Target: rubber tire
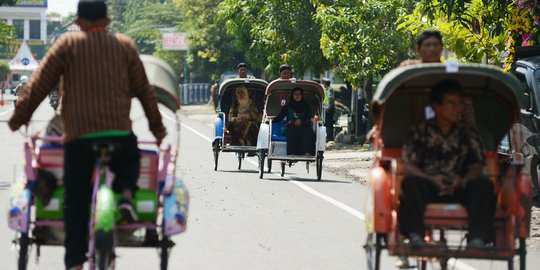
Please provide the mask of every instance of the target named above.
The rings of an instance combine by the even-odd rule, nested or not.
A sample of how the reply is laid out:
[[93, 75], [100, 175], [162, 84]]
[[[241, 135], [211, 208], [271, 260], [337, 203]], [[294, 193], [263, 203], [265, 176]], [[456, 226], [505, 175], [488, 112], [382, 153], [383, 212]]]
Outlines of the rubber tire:
[[18, 263], [18, 270], [27, 270], [28, 260], [29, 251], [30, 239], [27, 233], [21, 233], [19, 238], [18, 241], [19, 248], [18, 253], [18, 259], [17, 257]]
[[525, 270], [526, 268], [526, 252], [527, 254], [526, 247], [526, 239], [524, 238], [519, 238], [519, 248], [518, 252], [520, 257], [520, 270]]
[[322, 167], [323, 157], [323, 152], [318, 152], [316, 160], [316, 164], [317, 180], [321, 180], [322, 172]]
[[[258, 157], [259, 163], [259, 178], [262, 179], [263, 179], [264, 171], [264, 163], [266, 156], [266, 151], [268, 150], [261, 150], [259, 153]], [[270, 163], [270, 160], [269, 161]]]
[[162, 240], [160, 244], [160, 269], [163, 270], [167, 270], [168, 266], [169, 253], [170, 243], [170, 238], [163, 235]]
[[540, 164], [540, 159], [536, 156], [532, 158], [530, 170], [532, 171], [530, 173], [532, 185], [532, 192], [533, 200], [535, 200], [540, 201], [540, 183], [539, 178], [538, 167]]
[[238, 170], [241, 170], [242, 161], [244, 158], [244, 154], [245, 153], [241, 152], [236, 154], [238, 154]]
[[368, 235], [365, 246], [363, 247], [366, 249], [367, 267], [366, 269], [371, 270], [379, 270], [380, 266], [380, 258], [382, 247], [381, 240], [382, 236], [374, 233], [368, 233]]
[[427, 268], [427, 261], [421, 260], [417, 260], [417, 266], [418, 270], [426, 270]]
[[281, 177], [284, 177], [285, 171], [285, 166], [286, 166], [285, 162], [281, 162]]
[[220, 149], [221, 141], [220, 139], [214, 141], [212, 146], [214, 155], [214, 161], [215, 167], [214, 165], [214, 170], [217, 171], [218, 165], [218, 161]]
[[109, 269], [109, 265], [114, 263], [113, 245], [114, 247], [114, 235], [113, 231], [108, 232], [104, 232], [104, 231], [100, 229], [94, 233], [95, 244], [94, 251], [94, 255], [96, 256], [95, 260], [95, 264], [98, 270], [105, 270]]

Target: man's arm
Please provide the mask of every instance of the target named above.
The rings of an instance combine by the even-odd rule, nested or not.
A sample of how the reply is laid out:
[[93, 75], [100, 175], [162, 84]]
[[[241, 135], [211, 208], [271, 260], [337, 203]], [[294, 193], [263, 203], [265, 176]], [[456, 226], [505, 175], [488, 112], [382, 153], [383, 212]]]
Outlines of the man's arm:
[[24, 91], [20, 91], [14, 112], [8, 122], [10, 128], [14, 131], [19, 129], [24, 124], [28, 123], [34, 111], [58, 82], [65, 69], [65, 65], [64, 60], [68, 58], [65, 55], [64, 40], [62, 38], [56, 41], [40, 64], [39, 68], [35, 71], [26, 85]]
[[404, 161], [403, 164], [403, 169], [404, 175], [409, 176], [417, 176], [422, 178], [425, 179], [433, 184], [437, 189], [440, 193], [440, 195], [442, 195], [446, 193], [445, 188], [446, 190], [448, 186], [443, 183], [449, 179], [444, 175], [429, 175], [423, 172], [417, 165], [412, 162], [408, 161]]

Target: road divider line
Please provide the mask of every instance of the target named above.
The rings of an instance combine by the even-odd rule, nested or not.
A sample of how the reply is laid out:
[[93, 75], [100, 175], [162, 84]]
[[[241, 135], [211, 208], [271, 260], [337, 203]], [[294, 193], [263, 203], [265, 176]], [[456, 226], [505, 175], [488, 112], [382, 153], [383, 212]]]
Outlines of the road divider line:
[[[307, 192], [315, 196], [328, 202], [350, 214], [358, 218], [363, 221], [365, 220], [365, 215], [359, 211], [333, 198], [321, 193], [302, 183], [295, 180], [287, 179], [286, 180], [294, 184], [302, 189]], [[248, 159], [247, 161], [253, 165], [258, 168], [258, 162], [254, 162], [253, 160]]]
[[[292, 183], [307, 192], [319, 198], [328, 202], [350, 214], [359, 219], [365, 222], [365, 215], [359, 211], [331, 197], [321, 193], [302, 183], [295, 180], [288, 179], [286, 178], [287, 181]], [[453, 264], [455, 268], [463, 270], [478, 270], [475, 268], [459, 261], [454, 258], [451, 258], [448, 263]], [[181, 125], [210, 143], [213, 140], [204, 135], [191, 126], [182, 123]], [[246, 161], [251, 164], [258, 168], [259, 164], [251, 159], [247, 157]], [[163, 114], [165, 118], [170, 120], [176, 122], [176, 121]]]
[[365, 221], [365, 215], [359, 211], [358, 211], [351, 207], [333, 198], [323, 194], [302, 183], [295, 180], [287, 180], [290, 182], [296, 185], [301, 188], [307, 192], [328, 202], [332, 204], [363, 221]]
[[[209, 142], [212, 142], [212, 139], [206, 136], [195, 129], [196, 128], [190, 127], [190, 126], [183, 123], [181, 123], [181, 126], [184, 127], [202, 138], [205, 140]], [[161, 111], [161, 115], [166, 119], [174, 123], [178, 122], [174, 119], [166, 114], [162, 112]]]
[[[462, 262], [461, 262], [454, 258], [450, 258], [448, 261], [448, 265], [454, 265], [455, 268], [463, 270], [478, 270], [478, 269]], [[452, 267], [449, 268], [452, 269]]]
[[3, 115], [10, 112], [14, 110], [14, 108], [11, 108], [6, 111], [0, 113], [0, 115]]
[[195, 129], [183, 123], [182, 122], [181, 126], [184, 127], [197, 135], [201, 137], [205, 140], [209, 142], [213, 142], [211, 141], [213, 140], [208, 137], [204, 135]]

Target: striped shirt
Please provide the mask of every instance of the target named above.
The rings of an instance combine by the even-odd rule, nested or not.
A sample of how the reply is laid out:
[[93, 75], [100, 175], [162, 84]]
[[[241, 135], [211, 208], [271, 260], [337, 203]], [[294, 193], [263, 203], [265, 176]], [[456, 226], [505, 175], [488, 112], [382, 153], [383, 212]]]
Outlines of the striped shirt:
[[127, 35], [119, 34], [111, 34], [100, 31], [95, 32], [73, 32], [62, 35], [53, 45], [30, 80], [17, 102], [15, 111], [8, 123], [14, 131], [30, 120], [32, 114], [41, 102], [59, 81], [62, 95], [62, 107], [61, 114], [63, 122], [63, 138], [65, 142], [69, 141], [86, 134], [111, 130], [123, 130], [130, 131], [132, 123], [129, 116], [132, 97], [138, 97], [149, 121], [150, 130], [158, 140], [167, 135], [157, 105], [157, 99], [149, 83], [134, 42]]

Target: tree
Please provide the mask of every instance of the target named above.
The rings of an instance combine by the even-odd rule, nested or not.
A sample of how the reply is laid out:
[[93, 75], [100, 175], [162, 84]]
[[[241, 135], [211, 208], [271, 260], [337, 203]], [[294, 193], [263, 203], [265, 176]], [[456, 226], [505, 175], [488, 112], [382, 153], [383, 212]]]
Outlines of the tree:
[[125, 12], [127, 3], [129, 1], [121, 0], [109, 0], [108, 5], [108, 12], [110, 19], [111, 17], [111, 22], [109, 25], [109, 29], [111, 29], [111, 31], [116, 32], [122, 33], [124, 31], [123, 26], [124, 19], [123, 14]]
[[183, 25], [185, 30], [189, 33], [189, 57], [190, 69], [193, 73], [192, 80], [197, 81], [219, 80], [221, 74], [225, 71], [236, 69], [236, 64], [245, 60], [244, 54], [242, 50], [236, 46], [234, 36], [228, 34], [224, 26], [225, 22], [216, 16], [219, 10], [220, 0], [175, 0], [181, 9], [185, 11], [186, 20]]
[[3, 81], [7, 80], [7, 77], [9, 73], [10, 69], [9, 70], [9, 65], [5, 62], [4, 61], [0, 61], [0, 84]]
[[[14, 38], [14, 34], [15, 28], [11, 26], [7, 25], [8, 24], [1, 21], [0, 22], [0, 44], [4, 44], [5, 42]], [[11, 6], [15, 5], [18, 1], [19, 0], [0, 0], [0, 6], [5, 5]]]
[[322, 27], [321, 49], [324, 54], [328, 59], [336, 64], [334, 71], [340, 74], [342, 78], [356, 86], [361, 86], [362, 82], [371, 78], [381, 76], [398, 65], [402, 60], [407, 59], [413, 41], [411, 36], [407, 31], [399, 30], [397, 20], [413, 8], [409, 5], [404, 5], [401, 0], [343, 0], [328, 4], [321, 3], [317, 13], [317, 19]]
[[173, 68], [176, 74], [183, 79], [184, 69], [184, 61], [185, 57], [183, 52], [173, 51], [162, 51], [161, 44], [162, 30], [173, 31], [177, 31], [179, 26], [182, 22], [182, 12], [173, 1], [149, 0], [134, 0], [128, 1], [125, 5], [125, 11], [121, 14], [122, 21], [115, 24], [118, 29], [123, 29], [125, 34], [129, 35], [135, 42], [140, 53], [145, 54], [152, 54], [168, 62]]
[[286, 62], [292, 65], [298, 76], [310, 72], [316, 74], [320, 74], [331, 66], [321, 51], [321, 27], [315, 19], [316, 9], [316, 1], [301, 0], [295, 1], [286, 1], [252, 0], [248, 1], [224, 0], [220, 6], [219, 16], [225, 20], [228, 32], [235, 37], [238, 48], [245, 52], [248, 61], [253, 67], [264, 68], [267, 73], [277, 76], [278, 66], [282, 63]]
[[[47, 35], [51, 35], [54, 31], [61, 28], [62, 26], [61, 17], [62, 17], [60, 13], [55, 12], [51, 12], [47, 14], [48, 19], [47, 24]], [[49, 18], [57, 18], [56, 20], [52, 20]]]
[[517, 2], [516, 6], [510, 6], [510, 13], [508, 21], [506, 49], [506, 56], [503, 67], [506, 71], [513, 69], [515, 65], [515, 47], [520, 46], [524, 46], [537, 45], [540, 41], [540, 3], [533, 0], [523, 0]]
[[490, 63], [496, 64], [500, 62], [500, 52], [504, 50], [506, 38], [507, 17], [514, 0], [433, 0], [422, 0], [417, 3], [413, 13], [404, 17], [402, 27], [413, 33], [417, 33], [427, 28], [431, 28], [439, 30], [442, 34], [444, 38], [446, 46], [458, 56], [462, 61], [471, 62], [479, 62], [483, 59]]

